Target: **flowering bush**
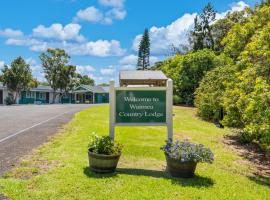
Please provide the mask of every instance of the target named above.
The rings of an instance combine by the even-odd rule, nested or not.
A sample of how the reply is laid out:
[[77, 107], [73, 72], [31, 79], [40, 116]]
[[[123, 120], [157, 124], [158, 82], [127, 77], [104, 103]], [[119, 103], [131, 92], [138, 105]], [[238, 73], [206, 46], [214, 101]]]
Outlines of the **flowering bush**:
[[212, 151], [208, 148], [205, 147], [201, 144], [195, 144], [191, 143], [188, 141], [182, 141], [177, 140], [175, 143], [169, 142], [161, 148], [165, 153], [168, 156], [173, 159], [180, 160], [178, 161], [185, 162], [197, 162], [195, 163], [201, 162], [212, 163], [214, 160], [214, 155]]
[[89, 144], [89, 151], [93, 153], [107, 155], [117, 155], [121, 153], [123, 146], [122, 144], [118, 143], [115, 142], [111, 140], [109, 136], [102, 136], [94, 135], [94, 136], [92, 140]]

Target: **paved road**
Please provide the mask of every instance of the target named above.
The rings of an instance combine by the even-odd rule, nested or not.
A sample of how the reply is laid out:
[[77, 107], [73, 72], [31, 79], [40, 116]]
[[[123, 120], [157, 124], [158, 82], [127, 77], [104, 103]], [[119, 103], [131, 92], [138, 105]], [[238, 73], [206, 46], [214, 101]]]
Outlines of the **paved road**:
[[58, 128], [62, 125], [70, 121], [76, 112], [87, 108], [91, 105], [27, 105], [23, 106], [0, 106], [0, 176], [18, 163], [20, 158], [25, 155], [31, 152], [34, 148], [47, 141], [48, 137], [52, 135], [57, 132]]

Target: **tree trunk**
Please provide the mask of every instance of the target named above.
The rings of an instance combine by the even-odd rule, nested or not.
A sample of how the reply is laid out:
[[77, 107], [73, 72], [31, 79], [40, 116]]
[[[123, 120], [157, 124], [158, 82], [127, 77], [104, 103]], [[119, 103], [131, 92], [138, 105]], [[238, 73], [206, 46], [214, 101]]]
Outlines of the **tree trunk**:
[[18, 96], [18, 92], [16, 90], [13, 94], [13, 104], [16, 104], [17, 96]]
[[53, 94], [53, 102], [51, 103], [55, 104], [56, 95], [56, 91], [54, 89]]

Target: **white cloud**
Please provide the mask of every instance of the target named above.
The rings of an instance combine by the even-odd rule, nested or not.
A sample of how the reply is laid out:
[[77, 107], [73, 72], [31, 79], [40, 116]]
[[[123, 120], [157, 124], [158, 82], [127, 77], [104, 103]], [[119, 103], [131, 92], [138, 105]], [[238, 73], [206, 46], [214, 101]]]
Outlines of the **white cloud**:
[[94, 23], [108, 24], [112, 24], [114, 20], [122, 20], [126, 17], [127, 13], [125, 9], [124, 8], [124, 0], [99, 0], [99, 3], [104, 6], [111, 7], [113, 7], [106, 11], [106, 8], [104, 12], [104, 9], [100, 10], [93, 6], [91, 6], [85, 9], [81, 10], [79, 10], [74, 18], [74, 21], [86, 21]]
[[[194, 13], [192, 14], [187, 13], [170, 24], [170, 25], [162, 27], [157, 27], [155, 26], [151, 27], [149, 31], [151, 44], [151, 54], [154, 55], [166, 55], [170, 50], [172, 46], [173, 45], [177, 47], [182, 46], [187, 46], [188, 44], [188, 32], [193, 28], [194, 24], [194, 19], [197, 14], [198, 13]], [[239, 3], [232, 4], [230, 9], [226, 11], [221, 13], [217, 13], [217, 17], [215, 18], [219, 19], [223, 18], [228, 12], [235, 11], [240, 11], [244, 9], [248, 5], [242, 1], [237, 2]], [[141, 40], [142, 35], [137, 35], [134, 40], [133, 43], [133, 49], [137, 52], [140, 40]]]
[[[5, 64], [5, 62], [0, 60], [0, 70], [3, 69], [3, 68]], [[1, 70], [0, 72], [1, 74]]]
[[98, 40], [96, 41], [92, 41], [77, 45], [72, 44], [68, 44], [64, 46], [67, 48], [64, 48], [73, 55], [89, 55], [102, 57], [113, 56], [120, 56], [124, 54], [125, 50], [121, 48], [120, 42], [116, 40], [110, 40], [112, 41], [104, 40]]
[[94, 74], [89, 74], [88, 76], [96, 81], [94, 82], [97, 83], [103, 80], [103, 77], [99, 76], [95, 76]]
[[232, 12], [237, 11], [241, 11], [245, 9], [247, 7], [249, 7], [249, 5], [242, 1], [239, 1], [239, 2], [231, 4], [231, 10]]
[[89, 75], [96, 70], [95, 69], [93, 66], [87, 65], [77, 65], [76, 67], [76, 71], [81, 74], [84, 75]]
[[221, 13], [217, 13], [216, 15], [216, 19], [218, 20], [224, 18], [229, 12], [233, 12], [238, 11], [238, 12], [243, 10], [247, 7], [249, 7], [249, 5], [242, 1], [239, 1], [239, 2], [231, 4], [230, 7], [230, 9], [226, 11]]
[[124, 4], [125, 0], [99, 0], [99, 3], [104, 6], [115, 7], [119, 7], [117, 8], [122, 7], [124, 6]]
[[92, 6], [90, 7], [89, 7], [83, 10], [79, 10], [76, 15], [75, 20], [80, 20], [84, 21], [95, 22], [93, 23], [99, 22], [103, 20], [103, 13], [99, 10], [93, 6]]
[[4, 42], [8, 45], [21, 46], [29, 46], [41, 44], [42, 42], [36, 39], [30, 38], [10, 38]]
[[[185, 45], [188, 44], [187, 33], [193, 26], [194, 20], [196, 13], [192, 13], [194, 14], [186, 14], [181, 17], [169, 25], [165, 27], [156, 27], [154, 26], [150, 28], [149, 32], [150, 36], [151, 48], [151, 54], [156, 55], [160, 55], [168, 53], [169, 50], [172, 44], [175, 46], [179, 46], [181, 44]], [[133, 50], [137, 51], [142, 35], [137, 35], [134, 40], [133, 45]]]
[[[126, 56], [119, 60], [119, 64], [122, 65], [119, 67], [123, 70], [131, 70], [136, 69], [138, 57], [135, 55], [131, 54], [131, 55]], [[156, 63], [156, 62], [160, 60], [159, 58], [154, 56], [150, 56], [150, 65], [152, 65]]]
[[36, 65], [37, 64], [36, 60], [30, 57], [31, 58], [28, 58], [25, 60], [28, 65], [29, 63], [30, 67], [32, 65]]
[[135, 55], [131, 54], [131, 55], [126, 56], [121, 59], [120, 58], [119, 64], [124, 65], [136, 65], [137, 63], [138, 57]]
[[33, 77], [38, 79], [40, 81], [46, 81], [42, 66], [41, 65], [41, 64], [36, 61], [36, 60], [31, 57], [30, 57], [26, 59], [25, 60], [27, 64], [29, 64], [32, 71]]
[[40, 25], [37, 27], [33, 29], [33, 36], [42, 38], [46, 38], [55, 39], [63, 41], [72, 40], [80, 42], [84, 41], [85, 38], [79, 33], [81, 28], [81, 25], [73, 23], [69, 24], [68, 24], [64, 26], [61, 24], [56, 23], [51, 25], [52, 26], [46, 27], [44, 25]]
[[124, 54], [125, 53], [125, 49], [121, 48], [121, 45], [119, 41], [115, 40], [109, 40], [111, 41], [105, 40], [89, 41], [77, 43], [79, 42], [66, 42], [68, 41], [53, 42], [49, 41], [49, 42], [32, 38], [28, 38], [16, 39], [11, 38], [6, 41], [7, 46], [8, 45], [21, 46], [28, 46], [30, 50], [37, 52], [40, 52], [45, 51], [49, 48], [61, 48], [65, 50], [71, 55], [85, 55], [102, 57], [113, 56], [120, 56]]
[[108, 24], [112, 24], [114, 19], [119, 20], [123, 20], [126, 16], [127, 13], [126, 10], [117, 8], [114, 8], [110, 10], [105, 14], [104, 20], [103, 18], [103, 23]]
[[23, 32], [20, 30], [16, 30], [8, 28], [7, 28], [3, 30], [0, 30], [0, 36], [7, 37], [11, 37], [16, 38], [14, 37], [19, 37], [23, 36]]
[[100, 71], [101, 74], [106, 76], [110, 76], [114, 74], [116, 71], [114, 67], [112, 66], [110, 66], [106, 68], [102, 68]]

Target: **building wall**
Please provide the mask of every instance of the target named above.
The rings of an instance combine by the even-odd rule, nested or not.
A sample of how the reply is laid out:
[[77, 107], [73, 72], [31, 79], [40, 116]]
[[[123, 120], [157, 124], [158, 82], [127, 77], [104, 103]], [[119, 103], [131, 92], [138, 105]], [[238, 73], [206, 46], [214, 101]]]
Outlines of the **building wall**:
[[[33, 96], [27, 97], [26, 98], [26, 94], [22, 94], [17, 98], [16, 103], [19, 104], [33, 104], [37, 101], [41, 102], [42, 103], [46, 103], [46, 99], [42, 100], [37, 97], [37, 93], [39, 93], [40, 92], [32, 91], [34, 94]], [[107, 93], [95, 93], [95, 104], [102, 103], [108, 103], [109, 101], [109, 94]], [[68, 98], [70, 99], [64, 98], [66, 99], [62, 102], [65, 103], [75, 103], [75, 94], [70, 94]], [[5, 100], [7, 97], [9, 92], [8, 91], [6, 88], [4, 88], [0, 90], [3, 90], [3, 104], [5, 104]], [[49, 103], [52, 104], [53, 102], [53, 94], [51, 91], [49, 94]], [[57, 95], [55, 101], [56, 105], [58, 103], [62, 103], [60, 97], [60, 95]], [[94, 103], [91, 101], [93, 100], [92, 93], [88, 92], [84, 94], [90, 94], [89, 98], [90, 98], [89, 104], [90, 102], [90, 104]], [[80, 102], [83, 103], [85, 102]]]
[[[43, 92], [37, 91], [31, 91], [31, 96], [29, 92], [23, 92], [22, 91], [21, 96], [18, 102], [20, 104], [33, 104], [37, 102], [40, 103], [44, 104], [49, 103], [53, 103], [53, 93], [51, 92], [49, 92], [49, 100], [47, 103], [47, 92], [41, 91]], [[59, 95], [57, 95], [55, 101], [55, 103], [60, 103], [60, 100]]]
[[[49, 97], [49, 103], [52, 104], [53, 102], [53, 92], [50, 92]], [[56, 95], [55, 101], [56, 105], [57, 103], [61, 103], [60, 100], [60, 95]]]
[[109, 94], [107, 93], [96, 93], [95, 96], [95, 102], [96, 104], [101, 103], [109, 103]]
[[5, 99], [7, 98], [8, 94], [8, 90], [7, 89], [3, 89], [3, 104], [5, 104]]

